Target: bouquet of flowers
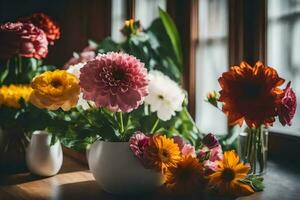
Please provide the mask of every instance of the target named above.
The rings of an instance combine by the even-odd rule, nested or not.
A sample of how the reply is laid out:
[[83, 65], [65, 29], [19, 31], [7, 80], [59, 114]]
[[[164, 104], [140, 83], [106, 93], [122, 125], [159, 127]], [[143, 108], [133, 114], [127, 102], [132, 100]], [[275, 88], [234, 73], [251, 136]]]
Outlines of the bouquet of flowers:
[[[110, 52], [106, 54], [100, 54], [94, 59], [89, 61], [85, 64], [83, 63], [72, 66], [67, 70], [58, 70], [46, 72], [34, 78], [31, 85], [33, 90], [30, 99], [31, 103], [37, 107], [42, 109], [46, 108], [51, 115], [56, 119], [61, 119], [60, 124], [53, 124], [48, 126], [48, 130], [58, 137], [64, 140], [68, 138], [72, 141], [72, 135], [75, 135], [78, 140], [84, 141], [83, 147], [94, 142], [97, 139], [109, 141], [128, 141], [132, 134], [136, 131], [141, 131], [152, 133], [159, 131], [168, 135], [181, 135], [191, 142], [195, 142], [200, 138], [200, 134], [196, 128], [192, 127], [180, 132], [184, 127], [181, 115], [188, 115], [185, 103], [185, 93], [178, 84], [159, 71], [153, 70], [148, 73], [142, 62], [133, 56], [123, 53]], [[61, 115], [62, 110], [66, 111], [65, 115]], [[186, 118], [189, 124], [194, 122]]]
[[3, 170], [15, 171], [15, 168], [24, 168], [24, 158], [25, 148], [28, 142], [26, 135], [36, 128], [45, 128], [35, 123], [36, 117], [34, 110], [37, 111], [33, 106], [29, 107], [27, 103], [33, 89], [29, 85], [33, 77], [41, 73], [55, 67], [42, 65], [42, 59], [46, 57], [48, 52], [48, 44], [53, 44], [60, 36], [60, 29], [50, 17], [42, 13], [36, 13], [29, 17], [23, 18], [15, 22], [10, 22], [0, 25], [0, 113], [1, 120], [0, 125], [0, 168]]
[[[129, 128], [134, 126], [141, 127], [143, 131], [152, 132], [156, 130], [160, 130], [166, 134], [181, 135], [195, 145], [198, 145], [200, 138], [203, 137], [198, 130], [187, 109], [187, 100], [185, 91], [181, 89], [179, 85], [182, 79], [182, 72], [183, 68], [180, 42], [177, 30], [173, 22], [166, 12], [160, 9], [160, 18], [156, 19], [149, 28], [143, 29], [139, 21], [129, 20], [125, 22], [124, 26], [121, 30], [124, 36], [124, 41], [118, 43], [114, 41], [109, 37], [98, 44], [94, 42], [90, 41], [88, 46], [80, 53], [74, 53], [74, 57], [69, 60], [65, 65], [65, 69], [79, 78], [80, 74], [80, 69], [90, 61], [97, 63], [101, 60], [106, 60], [117, 55], [109, 52], [123, 52], [135, 56], [144, 66], [150, 72], [147, 76], [149, 86], [148, 91], [149, 95], [144, 98], [145, 104], [132, 111], [129, 118], [127, 108], [122, 108], [124, 112], [122, 116], [124, 122], [125, 130], [133, 132]], [[52, 131], [59, 135], [63, 144], [69, 147], [80, 150], [85, 149], [87, 145], [93, 142], [95, 131], [87, 126], [86, 120], [86, 116], [90, 116], [90, 121], [99, 114], [87, 108], [93, 107], [95, 102], [87, 102], [81, 98], [85, 95], [82, 88], [77, 108], [67, 112], [64, 116], [53, 114], [61, 119], [65, 124], [77, 121], [76, 125], [71, 125], [67, 128], [60, 126], [55, 126]], [[108, 53], [110, 56], [100, 58], [94, 59], [99, 52], [102, 55]], [[124, 139], [128, 140], [129, 136], [125, 133]], [[122, 78], [122, 74], [119, 74], [120, 78]], [[156, 112], [157, 116], [152, 113]], [[118, 101], [114, 98], [113, 101]], [[114, 140], [119, 140], [115, 137]], [[81, 87], [88, 87], [83, 85]]]
[[275, 117], [278, 117], [280, 122], [283, 126], [287, 125], [291, 125], [291, 121], [295, 114], [297, 105], [296, 96], [291, 87], [291, 82], [289, 82], [284, 89], [280, 88], [285, 80], [278, 76], [277, 71], [273, 68], [265, 65], [259, 61], [253, 67], [244, 61], [238, 66], [231, 67], [229, 71], [222, 74], [222, 75], [219, 79], [219, 83], [221, 87], [219, 94], [216, 92], [209, 93], [208, 98], [208, 102], [223, 111], [228, 117], [230, 125], [238, 125], [242, 126], [244, 121], [248, 127], [246, 131], [247, 138], [244, 146], [242, 146], [242, 155], [243, 160], [250, 163], [252, 168], [252, 173], [264, 173], [266, 165], [266, 157], [267, 139], [265, 135], [265, 128], [272, 126], [275, 121]]
[[[200, 141], [197, 147], [188, 143], [181, 136], [176, 134], [179, 131], [168, 130], [161, 121], [168, 120], [175, 116], [182, 108], [185, 96], [182, 89], [173, 81], [159, 71], [152, 71], [148, 73], [143, 63], [133, 56], [123, 53], [110, 52], [106, 54], [100, 54], [94, 59], [76, 69], [48, 71], [34, 78], [31, 85], [33, 90], [30, 97], [30, 102], [38, 108], [52, 110], [54, 114], [56, 110], [61, 109], [68, 112], [80, 104], [82, 111], [82, 116], [79, 121], [74, 121], [74, 127], [84, 123], [86, 131], [82, 137], [100, 140], [117, 142], [122, 141], [129, 141], [129, 148], [145, 168], [156, 170], [165, 176], [165, 185], [173, 191], [181, 193], [191, 193], [209, 191], [216, 191], [220, 194], [238, 196], [252, 193], [262, 189], [261, 179], [255, 176], [247, 176], [251, 166], [239, 162], [239, 157], [232, 151], [222, 153], [222, 149], [217, 140], [211, 133]], [[155, 117], [154, 123], [150, 123]], [[58, 136], [55, 132], [49, 131]]]
[[217, 139], [213, 134], [209, 134], [204, 137], [200, 148], [197, 150], [191, 145], [186, 143], [180, 136], [169, 138], [159, 133], [151, 135], [147, 135], [141, 132], [137, 132], [130, 138], [130, 148], [134, 154], [146, 168], [150, 168], [161, 172], [165, 178], [165, 185], [173, 194], [180, 195], [200, 195], [204, 193], [209, 193], [227, 196], [239, 196], [248, 195], [256, 191], [263, 190], [262, 179], [259, 177], [248, 175], [251, 167], [247, 164], [241, 163], [237, 154], [233, 151], [227, 151], [223, 154], [222, 149]]

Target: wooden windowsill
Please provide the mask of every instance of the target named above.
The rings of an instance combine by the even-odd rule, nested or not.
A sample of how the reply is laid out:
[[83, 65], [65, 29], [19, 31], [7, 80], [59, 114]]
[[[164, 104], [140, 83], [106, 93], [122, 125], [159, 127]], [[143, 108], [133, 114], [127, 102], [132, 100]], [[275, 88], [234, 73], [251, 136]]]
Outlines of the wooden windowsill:
[[[25, 173], [21, 174], [3, 177], [0, 178], [0, 199], [3, 200], [38, 200], [54, 199], [57, 200], [81, 200], [85, 199], [94, 200], [103, 200], [107, 199], [114, 200], [118, 199], [122, 200], [125, 198], [121, 196], [114, 196], [103, 191], [96, 183], [92, 175], [89, 171], [87, 166], [65, 155], [63, 166], [59, 174], [55, 176], [46, 178], [34, 176], [29, 173]], [[267, 175], [265, 177], [266, 190], [263, 192], [256, 193], [250, 196], [237, 198], [241, 200], [281, 200], [283, 199], [287, 200], [298, 199], [298, 191], [300, 191], [300, 171], [290, 165], [273, 162], [269, 162], [268, 171]], [[166, 200], [171, 198], [154, 193], [140, 196], [136, 199], [154, 199], [158, 200], [161, 199]], [[220, 200], [220, 197], [216, 198], [208, 197], [204, 199], [215, 199]], [[129, 196], [127, 199], [132, 199]]]

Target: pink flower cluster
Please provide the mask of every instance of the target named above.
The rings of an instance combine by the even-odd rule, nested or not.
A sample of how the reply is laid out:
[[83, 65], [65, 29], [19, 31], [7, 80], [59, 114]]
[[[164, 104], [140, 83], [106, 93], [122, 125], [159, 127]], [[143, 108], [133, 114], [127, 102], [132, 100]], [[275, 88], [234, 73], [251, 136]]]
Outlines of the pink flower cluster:
[[181, 138], [183, 137], [178, 136], [174, 136], [173, 139], [176, 144], [178, 144], [179, 148], [179, 149], [181, 152], [182, 156], [187, 156], [196, 157], [196, 152], [194, 146], [191, 145], [184, 142], [185, 141]]
[[84, 99], [94, 101], [97, 107], [104, 107], [114, 112], [129, 112], [139, 107], [146, 95], [148, 95], [148, 87], [147, 70], [141, 62], [133, 56], [123, 53], [116, 53], [112, 52], [110, 53], [100, 55], [83, 66], [80, 71], [80, 85], [84, 95]]
[[282, 98], [278, 108], [278, 112], [279, 120], [284, 127], [287, 123], [290, 127], [291, 125], [291, 121], [295, 115], [297, 103], [296, 96], [290, 85], [291, 85], [291, 82], [289, 82], [284, 90], [284, 93], [282, 94]]
[[48, 43], [46, 35], [43, 30], [40, 29], [30, 23], [24, 23], [18, 22], [14, 23], [8, 22], [0, 26], [0, 58], [4, 59], [8, 59], [14, 55], [18, 54], [24, 57], [41, 59], [46, 57], [48, 53]]
[[[143, 133], [139, 131], [138, 131], [130, 138], [129, 143], [130, 148], [134, 154], [136, 156], [141, 160], [143, 160], [143, 155], [146, 148], [148, 147], [151, 136], [148, 136]], [[196, 154], [195, 148], [192, 145], [185, 143], [183, 139], [179, 136], [175, 136], [173, 137], [174, 143], [176, 143], [177, 144], [181, 152], [181, 155], [184, 156], [189, 156], [194, 157], [198, 156]]]
[[221, 146], [218, 141], [216, 137], [212, 134], [210, 133], [203, 138], [203, 146], [197, 154], [197, 157], [202, 161], [205, 168], [210, 171], [216, 171], [218, 167], [218, 161], [222, 160], [223, 158], [223, 154]]
[[144, 151], [149, 144], [150, 137], [145, 135], [145, 134], [139, 131], [138, 131], [130, 138], [129, 143], [129, 145], [135, 156], [136, 156], [140, 159], [144, 158], [143, 157]]

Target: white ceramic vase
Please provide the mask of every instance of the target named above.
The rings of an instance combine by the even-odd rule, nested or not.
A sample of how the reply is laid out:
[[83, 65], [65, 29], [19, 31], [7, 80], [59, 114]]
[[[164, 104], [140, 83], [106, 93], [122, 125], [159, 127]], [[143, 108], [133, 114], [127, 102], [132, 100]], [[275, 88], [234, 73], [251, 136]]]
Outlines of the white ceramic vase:
[[151, 169], [146, 169], [134, 155], [132, 151], [130, 150], [128, 142], [112, 142], [96, 141], [90, 148], [88, 154], [88, 159], [89, 167], [94, 177], [101, 188], [110, 193], [119, 194], [134, 194], [153, 191], [162, 185], [164, 181], [162, 174]]
[[62, 165], [63, 160], [63, 156], [62, 149], [60, 142], [58, 140], [54, 145], [50, 145], [51, 140], [51, 136], [45, 131], [34, 131], [29, 145], [26, 152], [26, 160], [28, 168], [32, 173], [41, 176], [52, 176], [58, 173]]

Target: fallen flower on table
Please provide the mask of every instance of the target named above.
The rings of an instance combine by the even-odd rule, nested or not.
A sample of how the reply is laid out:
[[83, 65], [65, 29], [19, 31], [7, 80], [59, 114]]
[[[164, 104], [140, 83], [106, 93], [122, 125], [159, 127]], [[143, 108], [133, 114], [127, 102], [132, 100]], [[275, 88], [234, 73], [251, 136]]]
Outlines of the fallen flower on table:
[[224, 157], [222, 161], [219, 161], [219, 163], [217, 171], [210, 175], [209, 178], [209, 185], [212, 189], [216, 189], [219, 194], [226, 195], [235, 196], [248, 195], [255, 192], [254, 191], [249, 185], [248, 185], [241, 182], [241, 180], [246, 179], [247, 175], [250, 170], [250, 166], [246, 164], [241, 163], [239, 159], [239, 156], [234, 152], [236, 151], [227, 151], [224, 153]]
[[203, 192], [206, 188], [207, 179], [205, 178], [204, 173], [204, 169], [198, 159], [190, 156], [183, 156], [181, 160], [178, 162], [176, 167], [172, 167], [167, 170], [166, 171], [164, 175], [166, 180], [166, 187], [170, 189], [177, 194], [187, 194]]

